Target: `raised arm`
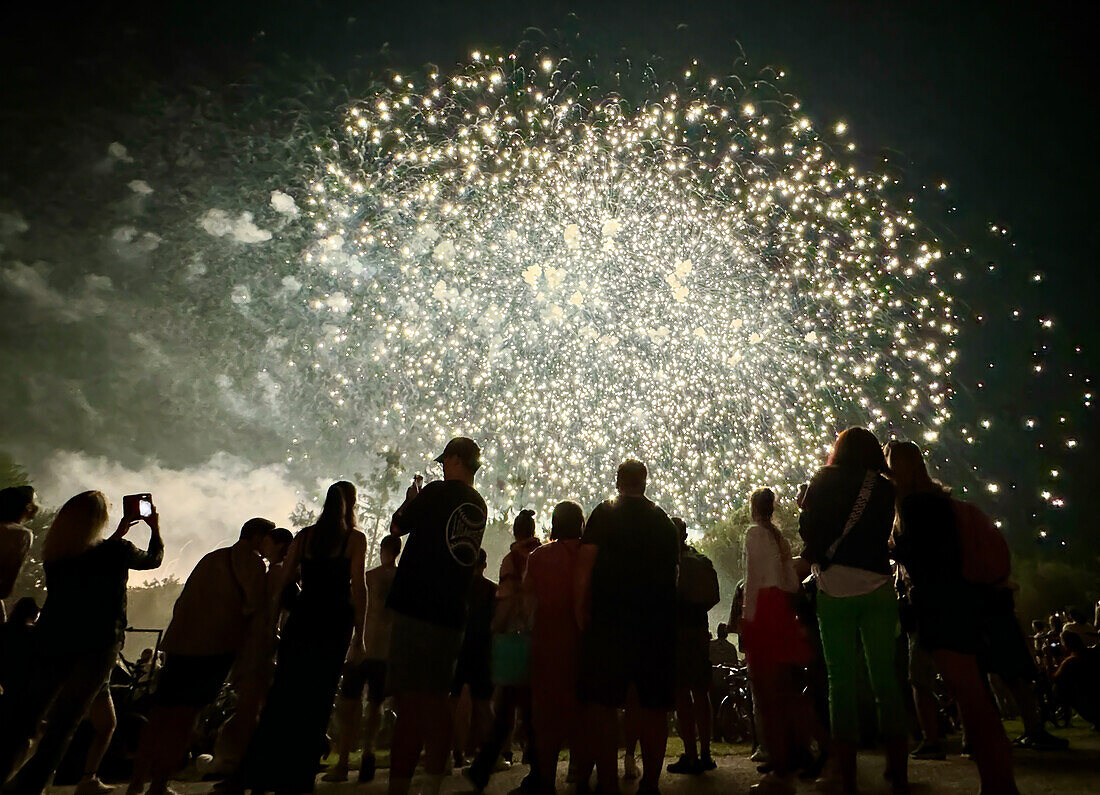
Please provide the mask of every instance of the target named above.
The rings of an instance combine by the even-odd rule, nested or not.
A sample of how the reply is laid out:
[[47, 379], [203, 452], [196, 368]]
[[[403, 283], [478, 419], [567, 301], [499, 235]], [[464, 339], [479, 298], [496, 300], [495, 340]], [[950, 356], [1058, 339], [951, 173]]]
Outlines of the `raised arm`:
[[[159, 525], [159, 514], [154, 510], [149, 517], [143, 517], [150, 529], [150, 536], [148, 545], [146, 550], [141, 550], [129, 542], [125, 542], [128, 568], [134, 570], [150, 570], [158, 568], [162, 564], [164, 547]], [[112, 538], [122, 538], [138, 520], [122, 518]]]
[[411, 531], [415, 525], [418, 513], [417, 508], [417, 499], [422, 490], [415, 481], [406, 491], [405, 499], [401, 505], [395, 512], [391, 518], [390, 533], [396, 535], [404, 535]]

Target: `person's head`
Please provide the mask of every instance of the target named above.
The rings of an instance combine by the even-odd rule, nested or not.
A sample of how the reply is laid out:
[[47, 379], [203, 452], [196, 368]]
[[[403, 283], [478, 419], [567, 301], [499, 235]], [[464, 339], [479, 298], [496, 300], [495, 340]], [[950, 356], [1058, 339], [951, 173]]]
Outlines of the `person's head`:
[[1049, 624], [1052, 630], [1057, 633], [1060, 633], [1064, 624], [1062, 616], [1057, 613], [1053, 613], [1049, 618]]
[[29, 596], [21, 598], [15, 602], [8, 618], [8, 622], [15, 626], [31, 626], [37, 621], [40, 611], [38, 604], [34, 598]]
[[1084, 654], [1086, 648], [1085, 644], [1081, 636], [1077, 632], [1063, 631], [1061, 635], [1062, 644], [1067, 653], [1074, 655]]
[[487, 555], [485, 549], [479, 549], [476, 568], [476, 575], [483, 576], [487, 566]]
[[836, 439], [828, 460], [829, 465], [886, 473], [888, 470], [882, 448], [875, 436], [866, 428], [855, 426], [842, 431]]
[[573, 501], [563, 501], [556, 505], [552, 512], [550, 540], [558, 540], [577, 539], [581, 538], [584, 528], [584, 516], [582, 507]]
[[620, 495], [627, 496], [643, 496], [646, 489], [648, 472], [646, 466], [640, 461], [633, 459], [629, 459], [622, 462], [617, 469], [616, 478], [616, 487]]
[[28, 521], [34, 517], [38, 511], [33, 487], [26, 485], [3, 488], [0, 492], [0, 522], [19, 523]]
[[335, 528], [340, 535], [356, 527], [355, 508], [357, 497], [355, 485], [347, 481], [337, 481], [331, 485], [327, 491], [320, 515], [315, 523], [318, 527]]
[[1085, 623], [1084, 613], [1075, 607], [1070, 607], [1065, 612], [1070, 622], [1077, 623]]
[[891, 480], [894, 484], [899, 496], [916, 492], [933, 491], [937, 489], [937, 484], [929, 475], [922, 453], [918, 445], [911, 441], [889, 444], [886, 449], [886, 462]]
[[722, 640], [726, 640], [728, 636], [729, 632], [728, 624], [724, 623], [719, 623], [716, 631], [718, 639]]
[[469, 484], [473, 483], [475, 474], [481, 465], [481, 450], [475, 441], [467, 437], [455, 437], [448, 442], [443, 451], [435, 460], [442, 465], [444, 480], [458, 480]]
[[681, 548], [686, 545], [688, 534], [686, 522], [683, 518], [677, 516], [670, 519], [670, 520], [676, 529], [678, 538]]
[[47, 531], [43, 546], [42, 558], [45, 563], [82, 553], [96, 543], [108, 519], [107, 501], [103, 493], [98, 491], [85, 491], [71, 498], [61, 507]]
[[285, 559], [288, 553], [290, 545], [293, 540], [293, 535], [288, 528], [280, 527], [275, 527], [265, 537], [261, 551], [264, 558], [273, 566], [281, 564]]
[[153, 654], [153, 648], [146, 648], [142, 650], [139, 656], [139, 662], [147, 662], [152, 658]]
[[400, 554], [402, 545], [402, 541], [400, 536], [390, 534], [383, 537], [379, 546], [379, 557], [382, 565], [393, 565]]
[[522, 541], [534, 537], [536, 529], [535, 520], [535, 512], [530, 509], [524, 509], [515, 517], [513, 525], [513, 532], [514, 538], [518, 541]]
[[258, 553], [262, 552], [265, 541], [275, 526], [274, 522], [264, 518], [257, 517], [246, 521], [242, 527], [240, 532], [239, 541], [249, 545], [252, 549]]
[[750, 496], [750, 507], [751, 517], [753, 521], [763, 524], [770, 524], [774, 515], [775, 503], [775, 493], [769, 488], [762, 488], [754, 491]]
[[1045, 631], [1046, 627], [1045, 623], [1041, 620], [1032, 620], [1032, 629], [1034, 634], [1039, 634]]

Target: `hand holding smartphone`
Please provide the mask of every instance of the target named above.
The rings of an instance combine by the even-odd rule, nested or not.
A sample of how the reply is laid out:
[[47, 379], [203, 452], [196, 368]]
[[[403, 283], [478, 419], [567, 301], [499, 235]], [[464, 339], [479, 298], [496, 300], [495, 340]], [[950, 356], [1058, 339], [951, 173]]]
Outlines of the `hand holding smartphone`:
[[124, 517], [135, 520], [148, 518], [154, 513], [153, 505], [150, 492], [137, 494], [127, 495], [123, 497], [123, 507]]

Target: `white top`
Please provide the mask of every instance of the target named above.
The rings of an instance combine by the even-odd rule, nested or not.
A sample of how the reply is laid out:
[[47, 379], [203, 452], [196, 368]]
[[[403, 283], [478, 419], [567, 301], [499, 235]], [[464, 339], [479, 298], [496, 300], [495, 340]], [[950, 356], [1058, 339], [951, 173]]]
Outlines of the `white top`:
[[850, 597], [863, 595], [873, 592], [888, 582], [892, 577], [888, 574], [882, 574], [859, 568], [835, 564], [822, 571], [815, 571], [819, 587], [828, 595], [834, 597]]
[[796, 593], [800, 584], [789, 550], [784, 553], [769, 529], [760, 525], [753, 525], [747, 530], [745, 546], [745, 568], [746, 572], [743, 609], [743, 617], [747, 620], [752, 620], [755, 614], [755, 607], [759, 591], [764, 588], [777, 587], [786, 592]]

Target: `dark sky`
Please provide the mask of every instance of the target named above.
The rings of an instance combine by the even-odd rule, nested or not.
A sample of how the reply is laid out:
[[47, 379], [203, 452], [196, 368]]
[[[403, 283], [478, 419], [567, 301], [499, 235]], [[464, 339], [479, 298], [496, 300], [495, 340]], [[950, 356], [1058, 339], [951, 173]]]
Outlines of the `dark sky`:
[[[1092, 194], [1097, 182], [1093, 110], [1095, 36], [1081, 17], [1084, 4], [1064, 2], [832, 2], [807, 0], [702, 2], [561, 3], [359, 2], [328, 0], [112, 3], [108, 12], [92, 7], [62, 15], [42, 4], [27, 4], [10, 14], [0, 62], [7, 108], [39, 107], [44, 118], [126, 106], [126, 72], [182, 87], [197, 81], [230, 83], [283, 53], [319, 59], [335, 73], [360, 60], [375, 61], [385, 47], [385, 60], [408, 69], [430, 61], [444, 66], [467, 57], [474, 48], [505, 49], [535, 35], [529, 28], [578, 34], [581, 48], [640, 61], [662, 59], [675, 68], [697, 58], [716, 72], [734, 61], [743, 50], [751, 65], [786, 70], [788, 90], [802, 98], [810, 116], [825, 124], [842, 119], [851, 125], [853, 138], [868, 151], [890, 150], [913, 184], [949, 182], [949, 204], [959, 210], [936, 225], [973, 245], [980, 260], [995, 260], [1005, 273], [996, 290], [978, 289], [972, 300], [985, 312], [1005, 314], [1018, 303], [1032, 313], [1051, 313], [1059, 323], [1058, 345], [1085, 349], [1072, 368], [1095, 371], [1098, 358], [1091, 348], [1100, 328]], [[1026, 352], [977, 341], [963, 377], [971, 380], [986, 359], [1008, 359], [1026, 368]], [[1077, 490], [1090, 492], [1096, 469], [1096, 422], [1086, 419], [1080, 427], [1087, 482], [1078, 481]], [[1055, 412], [1078, 394], [1063, 384], [1028, 387], [1045, 411]], [[17, 159], [30, 131], [12, 124], [0, 136], [0, 157]], [[1009, 227], [1015, 249], [989, 239], [989, 223]], [[1041, 270], [1047, 278], [1041, 288], [1028, 287], [1027, 276]], [[1010, 369], [998, 384], [1004, 390], [1021, 387]], [[19, 174], [17, 165], [0, 173]]]
[[1091, 36], [1076, 2], [834, 2], [787, 0], [781, 2], [483, 3], [439, 2], [387, 3], [340, 0], [238, 2], [112, 3], [109, 12], [95, 8], [61, 15], [35, 3], [17, 12], [4, 53], [7, 74], [25, 78], [8, 84], [16, 103], [64, 102], [69, 113], [89, 104], [126, 103], [126, 95], [117, 90], [119, 70], [137, 70], [182, 86], [198, 77], [232, 82], [256, 62], [270, 61], [284, 52], [316, 58], [335, 70], [389, 47], [391, 62], [407, 67], [458, 61], [476, 47], [506, 48], [530, 36], [528, 29], [578, 31], [583, 46], [610, 55], [622, 52], [636, 61], [657, 57], [677, 67], [695, 56], [714, 69], [724, 68], [742, 48], [751, 64], [787, 70], [789, 87], [824, 122], [845, 118], [862, 147], [896, 150], [920, 181], [948, 180], [961, 220], [958, 231], [964, 239], [989, 222], [1009, 227], [1024, 266], [1050, 274], [1048, 306], [1082, 343], [1096, 338], [1100, 316], [1087, 307], [1098, 288], [1088, 199], [1097, 176], [1096, 159], [1088, 155], [1096, 139], [1090, 111], [1095, 86]]

